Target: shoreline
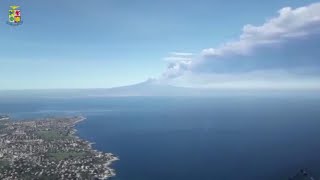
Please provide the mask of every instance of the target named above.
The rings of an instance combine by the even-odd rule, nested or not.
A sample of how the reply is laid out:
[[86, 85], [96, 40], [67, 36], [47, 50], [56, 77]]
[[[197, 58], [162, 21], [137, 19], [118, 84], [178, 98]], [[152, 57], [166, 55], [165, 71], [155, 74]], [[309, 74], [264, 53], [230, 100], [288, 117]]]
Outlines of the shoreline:
[[116, 176], [116, 172], [115, 169], [111, 168], [110, 166], [111, 166], [113, 162], [120, 160], [118, 157], [114, 156], [113, 159], [112, 159], [108, 162], [107, 162], [103, 165], [108, 168], [106, 169], [110, 170], [108, 171], [111, 172], [111, 176], [109, 177], [104, 177], [105, 180], [107, 180], [108, 179]]
[[120, 160], [114, 154], [105, 152], [98, 150], [93, 147], [94, 142], [91, 142], [85, 138], [81, 138], [77, 128], [77, 124], [87, 119], [85, 116], [77, 116], [51, 117], [47, 118], [31, 119], [19, 121], [15, 121], [9, 118], [9, 121], [1, 121], [2, 128], [0, 130], [0, 163], [5, 161], [8, 164], [0, 168], [0, 179], [6, 180], [13, 179], [23, 179], [27, 176], [33, 179], [51, 177], [55, 179], [90, 179], [107, 180], [112, 177], [116, 176], [116, 171], [110, 167], [114, 161]]
[[113, 162], [121, 160], [120, 159], [120, 158], [116, 156], [112, 153], [108, 153], [94, 149], [92, 145], [97, 144], [94, 142], [92, 142], [83, 138], [79, 137], [79, 135], [77, 135], [78, 129], [76, 129], [76, 125], [79, 123], [84, 121], [88, 119], [87, 118], [83, 116], [79, 116], [80, 119], [79, 119], [74, 122], [74, 127], [73, 125], [71, 135], [80, 140], [84, 140], [88, 147], [88, 148], [96, 153], [100, 154], [101, 153], [109, 155], [112, 158], [110, 159], [104, 163], [106, 170], [104, 173], [105, 175], [101, 178], [99, 179], [104, 180], [106, 180], [115, 176], [116, 176], [116, 170], [110, 167], [113, 163]]

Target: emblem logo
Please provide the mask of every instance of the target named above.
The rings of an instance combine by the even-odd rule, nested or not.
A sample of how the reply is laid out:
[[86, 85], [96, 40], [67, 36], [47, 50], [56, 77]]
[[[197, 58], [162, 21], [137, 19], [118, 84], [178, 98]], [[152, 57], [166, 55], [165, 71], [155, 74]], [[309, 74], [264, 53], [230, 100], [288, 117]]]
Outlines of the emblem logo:
[[11, 8], [9, 11], [9, 15], [8, 19], [9, 18], [7, 22], [7, 24], [13, 26], [17, 26], [23, 24], [23, 22], [21, 18], [21, 10], [17, 8], [21, 7], [19, 6], [10, 6]]

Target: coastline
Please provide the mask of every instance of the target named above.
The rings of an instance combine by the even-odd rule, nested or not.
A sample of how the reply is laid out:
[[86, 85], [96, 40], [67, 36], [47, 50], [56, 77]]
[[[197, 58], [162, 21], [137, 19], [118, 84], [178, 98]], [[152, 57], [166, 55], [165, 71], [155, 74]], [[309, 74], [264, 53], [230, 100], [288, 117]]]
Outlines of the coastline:
[[27, 177], [31, 179], [80, 179], [91, 179], [106, 180], [117, 175], [115, 170], [110, 167], [114, 161], [120, 159], [111, 153], [107, 153], [97, 150], [92, 146], [94, 143], [78, 136], [76, 125], [86, 119], [86, 117], [80, 116], [70, 116], [68, 117], [53, 117], [41, 119], [37, 119], [22, 121], [1, 121], [0, 138], [0, 179], [6, 180], [17, 179], [23, 179]]
[[111, 176], [107, 176], [103, 178], [106, 180], [108, 179], [116, 176], [116, 172], [114, 168], [113, 170], [110, 166], [111, 166], [113, 162], [120, 160], [118, 157], [114, 156], [113, 159], [112, 159], [108, 162], [105, 163], [104, 166], [107, 167], [108, 171], [111, 172]]
[[79, 135], [77, 135], [78, 130], [76, 129], [76, 125], [79, 123], [84, 121], [88, 119], [87, 118], [83, 116], [78, 116], [79, 119], [74, 122], [74, 127], [73, 125], [71, 135], [76, 138], [84, 141], [87, 145], [89, 149], [90, 149], [96, 153], [101, 154], [105, 154], [112, 158], [110, 159], [104, 163], [106, 170], [103, 177], [99, 179], [104, 180], [106, 180], [115, 176], [116, 176], [116, 170], [110, 167], [113, 163], [114, 162], [120, 160], [119, 157], [118, 157], [111, 153], [106, 153], [93, 148], [92, 144], [93, 145], [97, 143], [94, 142], [91, 142], [85, 139], [79, 137]]

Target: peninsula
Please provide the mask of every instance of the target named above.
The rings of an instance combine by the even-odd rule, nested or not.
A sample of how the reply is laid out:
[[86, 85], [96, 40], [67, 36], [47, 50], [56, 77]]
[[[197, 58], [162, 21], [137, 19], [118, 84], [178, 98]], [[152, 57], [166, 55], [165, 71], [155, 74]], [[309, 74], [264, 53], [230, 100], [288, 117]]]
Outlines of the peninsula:
[[67, 179], [87, 180], [96, 179], [107, 179], [116, 175], [114, 170], [109, 167], [112, 162], [119, 159], [110, 153], [104, 153], [93, 149], [90, 142], [84, 140], [75, 135], [75, 125], [86, 119], [80, 116], [74, 117], [52, 118], [47, 118], [39, 120], [23, 121], [13, 121], [7, 116], [0, 116], [0, 179], [5, 180], [16, 180], [20, 179], [29, 180], [44, 180]]

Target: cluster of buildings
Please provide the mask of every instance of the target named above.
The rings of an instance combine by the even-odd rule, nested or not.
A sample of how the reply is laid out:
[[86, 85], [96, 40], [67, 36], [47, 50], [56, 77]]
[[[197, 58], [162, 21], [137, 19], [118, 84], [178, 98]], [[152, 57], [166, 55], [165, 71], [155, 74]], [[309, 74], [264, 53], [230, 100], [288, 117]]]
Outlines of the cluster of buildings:
[[85, 119], [81, 117], [71, 117], [69, 118], [51, 118], [42, 120], [22, 121], [13, 122], [8, 120], [0, 121], [0, 179], [6, 180], [19, 179], [86, 179], [106, 179], [115, 175], [114, 170], [108, 166], [118, 158], [109, 153], [103, 153], [92, 149], [90, 143], [75, 136], [75, 132], [74, 128], [75, 124]]

